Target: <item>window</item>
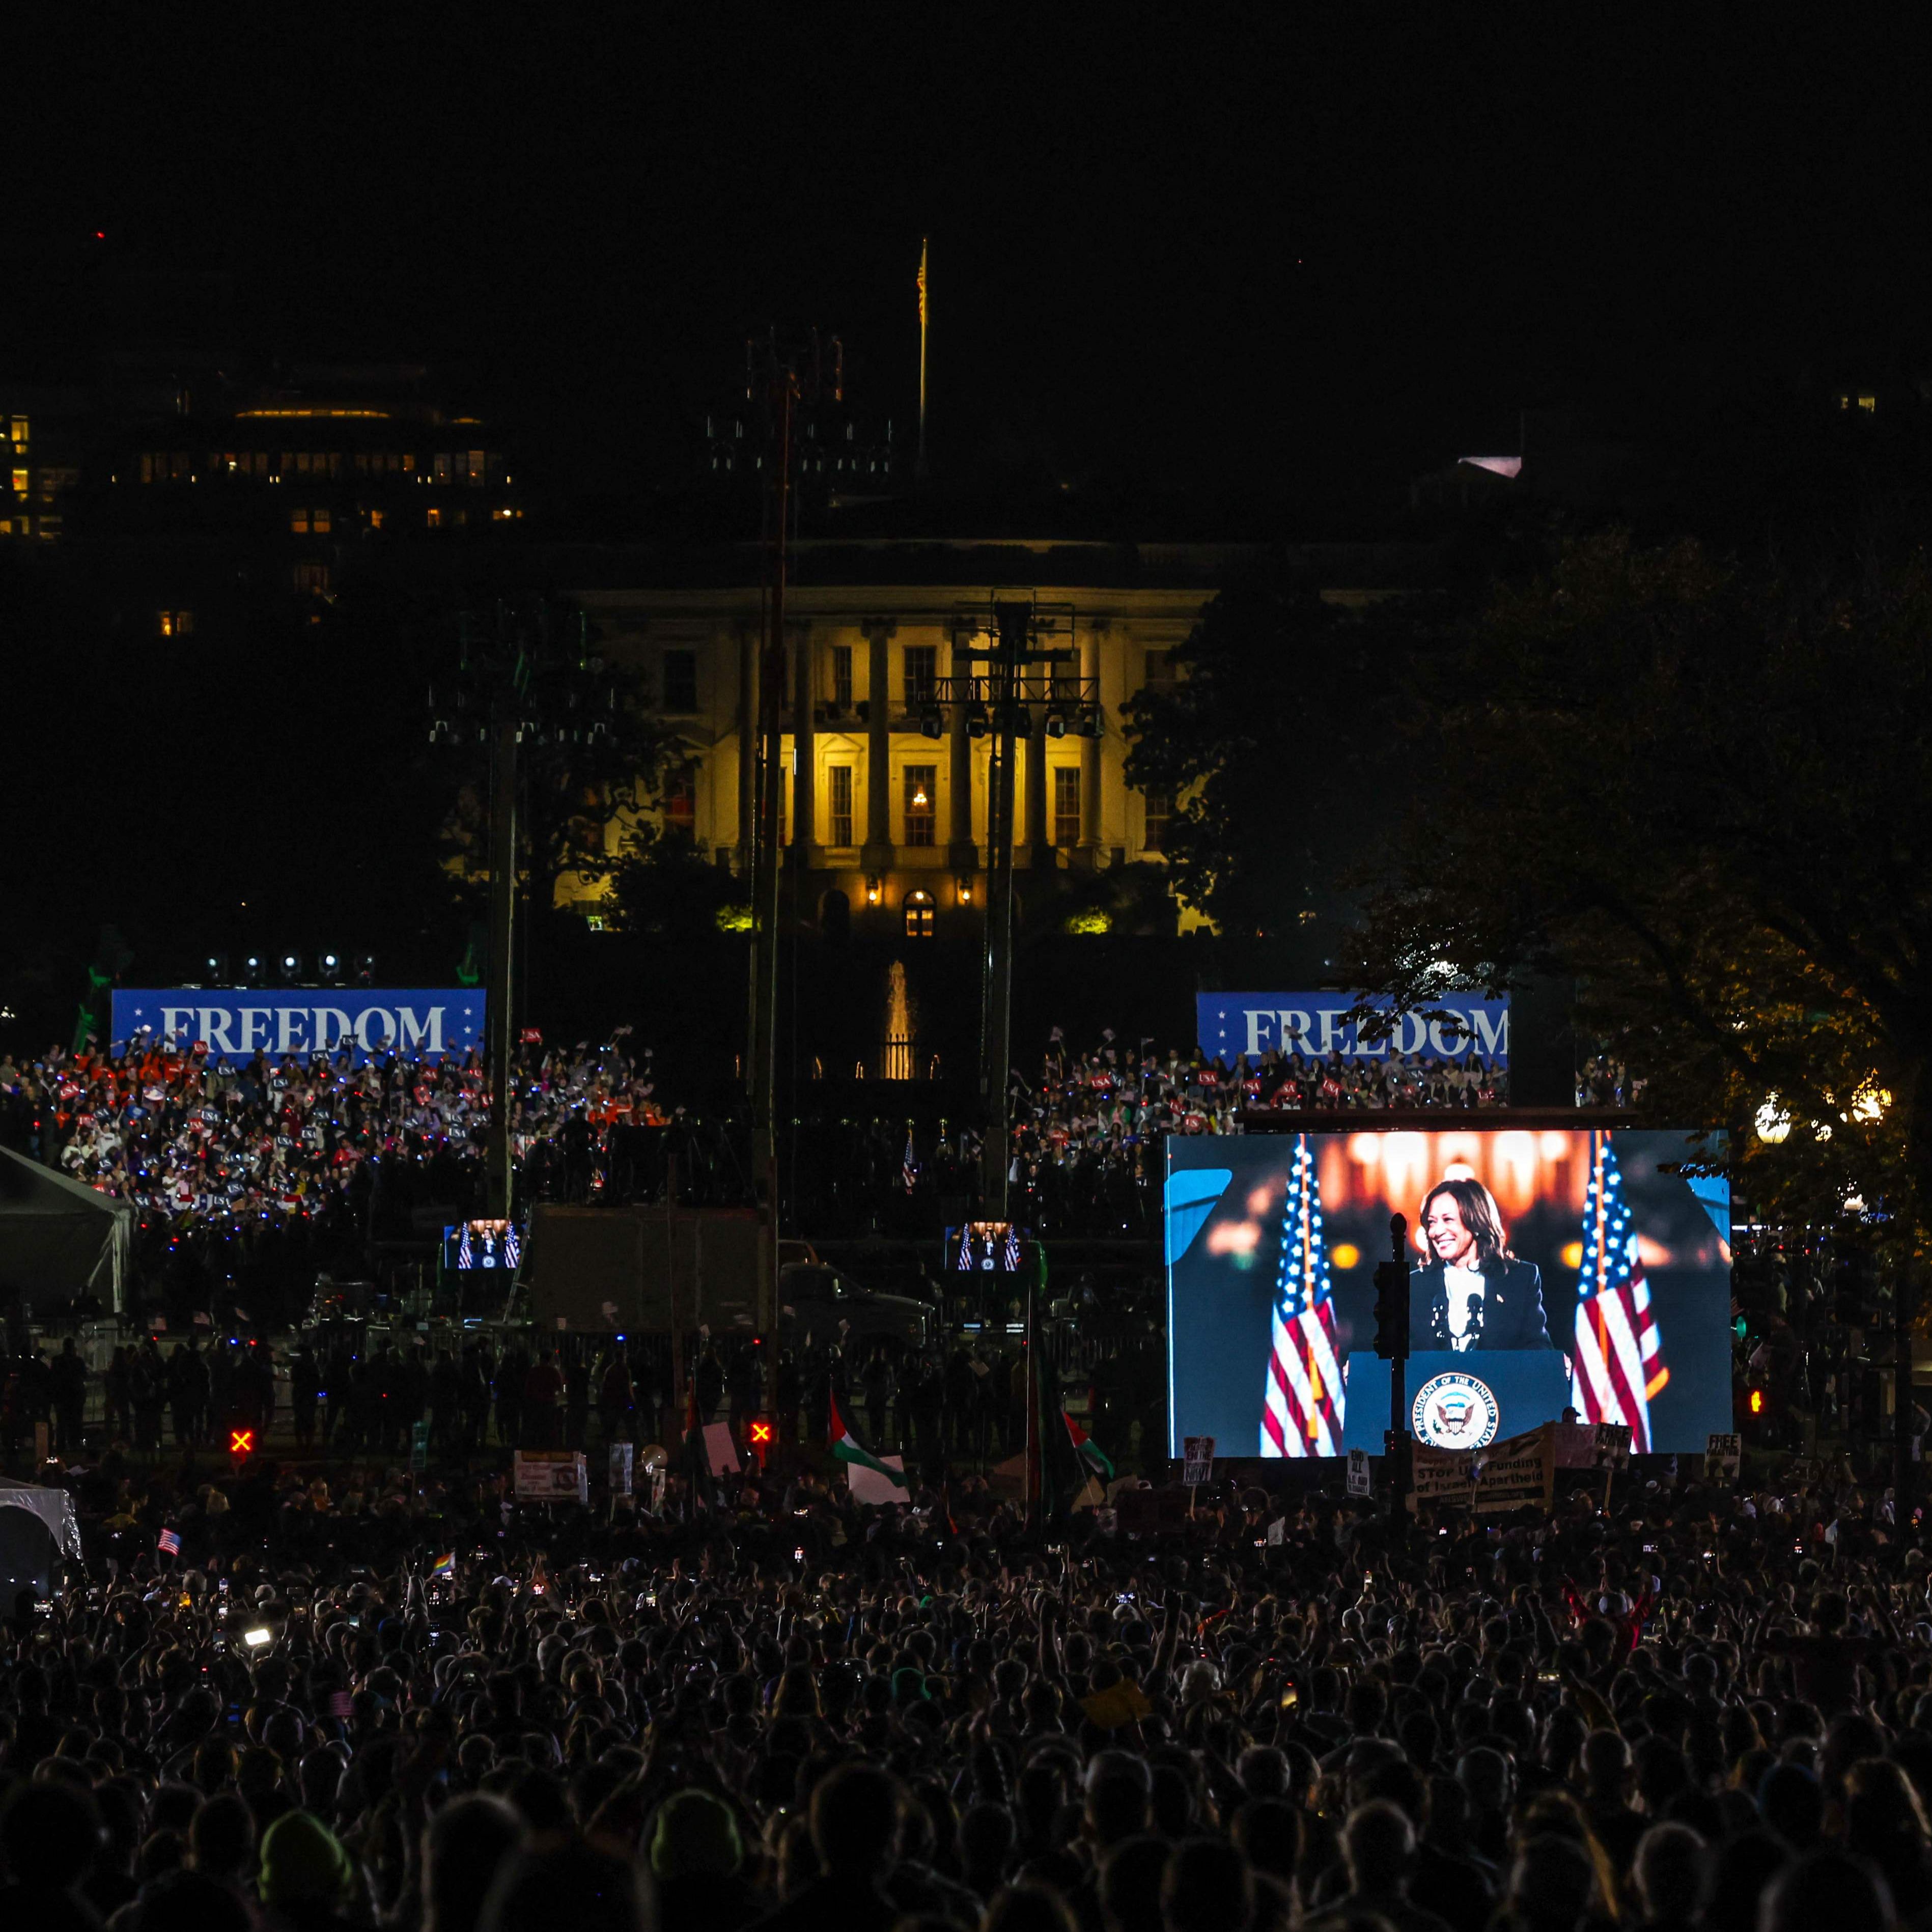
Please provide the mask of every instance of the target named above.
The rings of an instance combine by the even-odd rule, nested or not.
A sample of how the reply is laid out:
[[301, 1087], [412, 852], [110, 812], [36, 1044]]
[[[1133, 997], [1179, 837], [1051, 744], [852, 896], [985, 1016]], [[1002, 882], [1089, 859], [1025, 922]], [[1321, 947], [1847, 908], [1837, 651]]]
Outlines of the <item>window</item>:
[[451, 481], [452, 470], [452, 458], [449, 453], [444, 452], [434, 454], [433, 466], [433, 480], [439, 483], [447, 483]]
[[1069, 848], [1078, 844], [1081, 835], [1081, 770], [1077, 766], [1062, 765], [1052, 769], [1053, 843], [1058, 847]]
[[373, 508], [366, 512], [368, 526], [371, 530], [380, 530], [382, 525], [385, 512], [379, 508]]
[[903, 650], [903, 665], [905, 707], [910, 711], [932, 702], [934, 696], [937, 675], [937, 647], [928, 646], [907, 646]]
[[688, 835], [694, 829], [695, 811], [694, 773], [688, 766], [673, 770], [666, 775], [663, 797], [664, 818], [667, 828], [677, 830]]
[[290, 511], [290, 527], [292, 533], [306, 535], [310, 529], [310, 512], [306, 506], [295, 506]]
[[854, 844], [853, 807], [853, 768], [848, 765], [833, 765], [828, 769], [830, 833], [829, 843], [834, 848], [849, 848]]
[[1145, 652], [1143, 688], [1150, 693], [1171, 692], [1175, 686], [1171, 654], [1168, 650], [1150, 650]]
[[904, 935], [909, 938], [929, 938], [934, 935], [934, 902], [931, 894], [922, 890], [908, 893], [904, 902]]
[[486, 452], [482, 450], [472, 450], [466, 452], [466, 482], [472, 485], [480, 486], [484, 482], [486, 476]]
[[835, 646], [832, 650], [832, 704], [836, 712], [849, 712], [854, 707], [853, 675], [853, 651], [850, 646]]
[[31, 480], [29, 470], [25, 468], [14, 468], [11, 472], [12, 491], [17, 496], [26, 496], [30, 493]]
[[23, 452], [30, 439], [30, 420], [26, 416], [11, 416], [10, 424], [10, 439], [19, 451]]
[[1144, 826], [1142, 844], [1144, 850], [1156, 853], [1164, 851], [1169, 823], [1172, 814], [1172, 800], [1170, 793], [1150, 790], [1144, 793]]
[[158, 634], [163, 638], [180, 638], [193, 634], [194, 629], [194, 614], [191, 610], [164, 610], [157, 612]]
[[904, 771], [904, 842], [910, 847], [932, 847], [935, 842], [936, 812], [936, 766], [929, 765], [907, 766]]
[[441, 528], [442, 522], [442, 517], [440, 507], [432, 506], [428, 508], [426, 514], [427, 526], [431, 529]]
[[331, 572], [328, 565], [316, 563], [300, 563], [293, 567], [293, 582], [296, 590], [325, 596], [328, 594], [331, 585]]
[[697, 652], [692, 650], [675, 650], [665, 651], [662, 656], [662, 708], [669, 712], [694, 712], [698, 710]]

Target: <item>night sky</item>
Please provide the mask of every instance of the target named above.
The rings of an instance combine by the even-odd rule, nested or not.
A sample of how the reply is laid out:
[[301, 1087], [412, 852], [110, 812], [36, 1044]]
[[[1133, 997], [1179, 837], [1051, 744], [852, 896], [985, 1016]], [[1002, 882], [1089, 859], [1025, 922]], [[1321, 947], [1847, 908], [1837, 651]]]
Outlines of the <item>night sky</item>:
[[1906, 378], [1926, 367], [1924, 45], [1838, 19], [1788, 34], [1740, 13], [1690, 32], [1675, 15], [1640, 12], [1605, 27], [1570, 10], [1415, 10], [1310, 31], [1310, 9], [1248, 9], [1206, 26], [1184, 10], [1082, 10], [1045, 32], [1024, 13], [730, 9], [650, 33], [614, 10], [552, 9], [533, 32], [500, 10], [427, 7], [278, 13], [214, 8], [116, 22], [112, 38], [40, 37], [38, 62], [14, 63], [3, 362], [17, 368], [86, 338], [69, 319], [112, 287], [114, 329], [146, 325], [182, 270], [227, 278], [220, 328], [238, 355], [423, 359], [453, 367], [560, 493], [626, 494], [676, 476], [694, 418], [733, 392], [746, 332], [774, 319], [841, 332], [859, 399], [908, 425], [915, 394], [914, 271], [922, 232], [934, 246], [933, 448], [952, 476], [1034, 469], [1069, 481], [1266, 502], [1382, 490], [1462, 454], [1514, 449], [1520, 410], [1557, 404], [1656, 422], [1847, 374]]

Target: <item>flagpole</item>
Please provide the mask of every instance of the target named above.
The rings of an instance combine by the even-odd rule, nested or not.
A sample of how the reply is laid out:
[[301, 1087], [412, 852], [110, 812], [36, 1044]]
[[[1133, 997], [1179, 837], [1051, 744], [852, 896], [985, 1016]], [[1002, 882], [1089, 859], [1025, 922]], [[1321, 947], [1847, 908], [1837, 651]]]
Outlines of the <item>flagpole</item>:
[[920, 328], [918, 433], [916, 478], [923, 481], [927, 473], [926, 436], [927, 405], [927, 356], [928, 317], [928, 277], [929, 238], [922, 237], [921, 257], [917, 280]]

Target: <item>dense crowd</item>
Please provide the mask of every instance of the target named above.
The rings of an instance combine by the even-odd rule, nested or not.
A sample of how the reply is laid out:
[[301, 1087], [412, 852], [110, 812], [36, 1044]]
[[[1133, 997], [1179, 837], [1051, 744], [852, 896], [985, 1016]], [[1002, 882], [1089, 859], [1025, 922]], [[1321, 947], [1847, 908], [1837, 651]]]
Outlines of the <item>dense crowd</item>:
[[520, 1505], [501, 1478], [423, 1485], [372, 1471], [327, 1482], [259, 1468], [237, 1480], [116, 1467], [112, 1458], [71, 1481], [88, 1554], [87, 1570], [44, 1609], [23, 1604], [0, 1640], [0, 1906], [9, 1924], [158, 1932], [398, 1927], [442, 1932], [836, 1927], [866, 1932], [1264, 1932], [1303, 1925], [1342, 1932], [1880, 1932], [1932, 1911], [1932, 1635], [1925, 1553], [1885, 1497], [1833, 1486], [1743, 1498], [1700, 1480], [1626, 1481], [1610, 1514], [1598, 1484], [1493, 1523], [1426, 1508], [1403, 1544], [1369, 1504], [1216, 1484], [1168, 1531], [1136, 1535], [1094, 1512], [1030, 1534], [1016, 1504], [972, 1482], [874, 1510], [808, 1474], [699, 1492], [673, 1474], [659, 1502]]
[[[372, 1056], [356, 1065], [350, 1052], [226, 1063], [202, 1047], [144, 1038], [122, 1054], [52, 1050], [25, 1066], [0, 1059], [0, 1084], [15, 1145], [27, 1142], [41, 1160], [106, 1193], [182, 1226], [206, 1220], [335, 1216], [364, 1202], [383, 1158], [448, 1170], [452, 1197], [473, 1191], [484, 1149], [490, 1096], [480, 1056]], [[539, 1165], [607, 1144], [614, 1126], [663, 1120], [655, 1105], [648, 1048], [632, 1060], [622, 1029], [602, 1048], [526, 1048], [518, 1064], [513, 1150], [519, 1163]]]

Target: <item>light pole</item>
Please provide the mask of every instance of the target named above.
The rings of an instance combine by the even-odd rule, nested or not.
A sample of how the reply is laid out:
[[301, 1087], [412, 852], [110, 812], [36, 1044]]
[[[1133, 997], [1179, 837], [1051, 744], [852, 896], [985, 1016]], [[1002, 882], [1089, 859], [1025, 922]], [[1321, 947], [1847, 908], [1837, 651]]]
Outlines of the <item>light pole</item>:
[[467, 612], [458, 616], [460, 652], [456, 680], [430, 694], [431, 743], [489, 746], [490, 759], [489, 970], [486, 1045], [492, 1096], [485, 1160], [488, 1207], [492, 1218], [508, 1219], [514, 1214], [513, 1152], [514, 1012], [514, 960], [518, 917], [518, 874], [523, 842], [520, 808], [526, 744], [596, 746], [610, 736], [617, 691], [590, 649], [584, 616], [539, 605], [533, 613], [514, 612], [500, 604], [488, 618]]
[[[986, 1219], [1007, 1219], [1010, 1136], [1009, 1084], [1013, 938], [1016, 746], [1034, 732], [1063, 736], [1070, 724], [1081, 736], [1099, 734], [1098, 682], [1058, 675], [1055, 668], [1078, 659], [1072, 643], [1075, 616], [1071, 605], [1042, 604], [1029, 593], [994, 592], [989, 606], [956, 614], [955, 639], [989, 638], [986, 648], [955, 649], [955, 658], [986, 665], [986, 672], [938, 680], [931, 714], [935, 720], [945, 704], [965, 706], [970, 734], [992, 738], [988, 799], [988, 889], [982, 978], [980, 1082], [985, 1132], [982, 1154], [982, 1202]], [[1040, 648], [1042, 638], [1064, 637], [1066, 648]]]

